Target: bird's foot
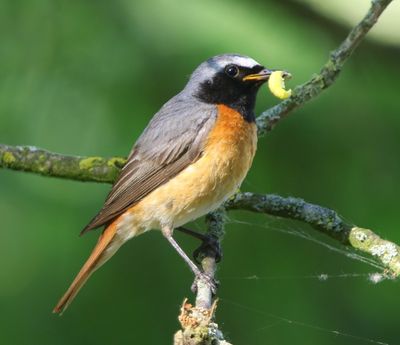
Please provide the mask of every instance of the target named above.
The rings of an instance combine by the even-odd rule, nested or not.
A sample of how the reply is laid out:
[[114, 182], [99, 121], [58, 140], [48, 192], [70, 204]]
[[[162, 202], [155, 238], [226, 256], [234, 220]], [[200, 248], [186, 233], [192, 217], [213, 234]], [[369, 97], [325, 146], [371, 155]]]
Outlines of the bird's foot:
[[220, 262], [223, 256], [222, 248], [220, 243], [219, 241], [215, 236], [211, 235], [205, 235], [202, 239], [202, 243], [193, 253], [193, 257], [195, 261], [197, 264], [201, 264], [201, 260], [205, 257], [214, 257], [216, 262]]
[[193, 253], [193, 257], [196, 263], [200, 265], [201, 261], [204, 257], [214, 257], [217, 263], [221, 261], [222, 257], [223, 257], [222, 248], [218, 239], [216, 236], [209, 234], [203, 234], [184, 227], [179, 227], [175, 229], [198, 239], [202, 241], [202, 243]]
[[205, 273], [203, 272], [199, 272], [195, 274], [195, 278], [193, 283], [191, 287], [192, 292], [196, 294], [198, 290], [198, 285], [202, 283], [207, 285], [208, 287], [211, 291], [213, 295], [216, 295], [217, 289], [219, 285], [219, 282]]

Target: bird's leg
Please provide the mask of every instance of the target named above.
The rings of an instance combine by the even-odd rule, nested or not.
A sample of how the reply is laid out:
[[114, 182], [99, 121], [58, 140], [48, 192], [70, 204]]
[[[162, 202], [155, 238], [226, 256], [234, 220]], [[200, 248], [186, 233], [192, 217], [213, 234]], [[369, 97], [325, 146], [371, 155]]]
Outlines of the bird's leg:
[[189, 235], [202, 241], [202, 243], [193, 253], [193, 257], [196, 263], [200, 265], [201, 258], [199, 259], [201, 254], [214, 257], [217, 263], [221, 261], [223, 254], [221, 246], [219, 241], [214, 235], [210, 234], [207, 235], [199, 233], [187, 228], [183, 227], [179, 227], [175, 229]]
[[162, 229], [163, 234], [172, 246], [184, 260], [188, 265], [196, 277], [195, 282], [192, 286], [192, 291], [195, 292], [197, 287], [196, 284], [197, 280], [203, 280], [207, 284], [208, 284], [211, 290], [215, 295], [217, 287], [215, 280], [200, 270], [196, 265], [187, 255], [175, 240], [172, 236], [173, 229], [167, 227]]

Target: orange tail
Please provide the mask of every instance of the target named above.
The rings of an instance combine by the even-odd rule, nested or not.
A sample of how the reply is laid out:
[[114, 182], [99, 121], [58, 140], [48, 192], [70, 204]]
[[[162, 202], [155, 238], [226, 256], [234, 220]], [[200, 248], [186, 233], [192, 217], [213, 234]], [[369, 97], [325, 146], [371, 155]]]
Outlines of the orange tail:
[[116, 233], [117, 221], [115, 221], [106, 228], [100, 237], [90, 256], [68, 289], [53, 310], [53, 313], [61, 313], [65, 310], [94, 271], [104, 263], [113, 255], [120, 245], [116, 244], [116, 248], [109, 248], [112, 241]]

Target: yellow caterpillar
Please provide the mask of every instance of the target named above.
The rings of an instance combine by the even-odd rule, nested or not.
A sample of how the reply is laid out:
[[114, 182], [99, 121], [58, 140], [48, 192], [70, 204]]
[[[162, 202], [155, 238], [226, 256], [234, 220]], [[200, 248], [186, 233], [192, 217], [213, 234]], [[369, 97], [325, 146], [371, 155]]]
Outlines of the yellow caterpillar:
[[292, 76], [288, 73], [283, 71], [274, 71], [270, 76], [268, 82], [268, 86], [270, 90], [273, 95], [280, 99], [285, 99], [291, 96], [292, 92], [292, 90], [291, 89], [287, 90], [285, 88], [285, 84], [284, 80], [285, 78], [289, 78]]

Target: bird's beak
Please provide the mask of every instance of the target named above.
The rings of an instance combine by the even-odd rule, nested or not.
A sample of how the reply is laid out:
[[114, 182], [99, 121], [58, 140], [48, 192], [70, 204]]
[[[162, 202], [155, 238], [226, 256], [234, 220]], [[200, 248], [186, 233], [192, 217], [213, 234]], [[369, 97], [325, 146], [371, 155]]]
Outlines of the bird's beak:
[[252, 74], [246, 76], [241, 80], [246, 81], [264, 81], [268, 80], [272, 72], [272, 71], [265, 68], [258, 73]]

